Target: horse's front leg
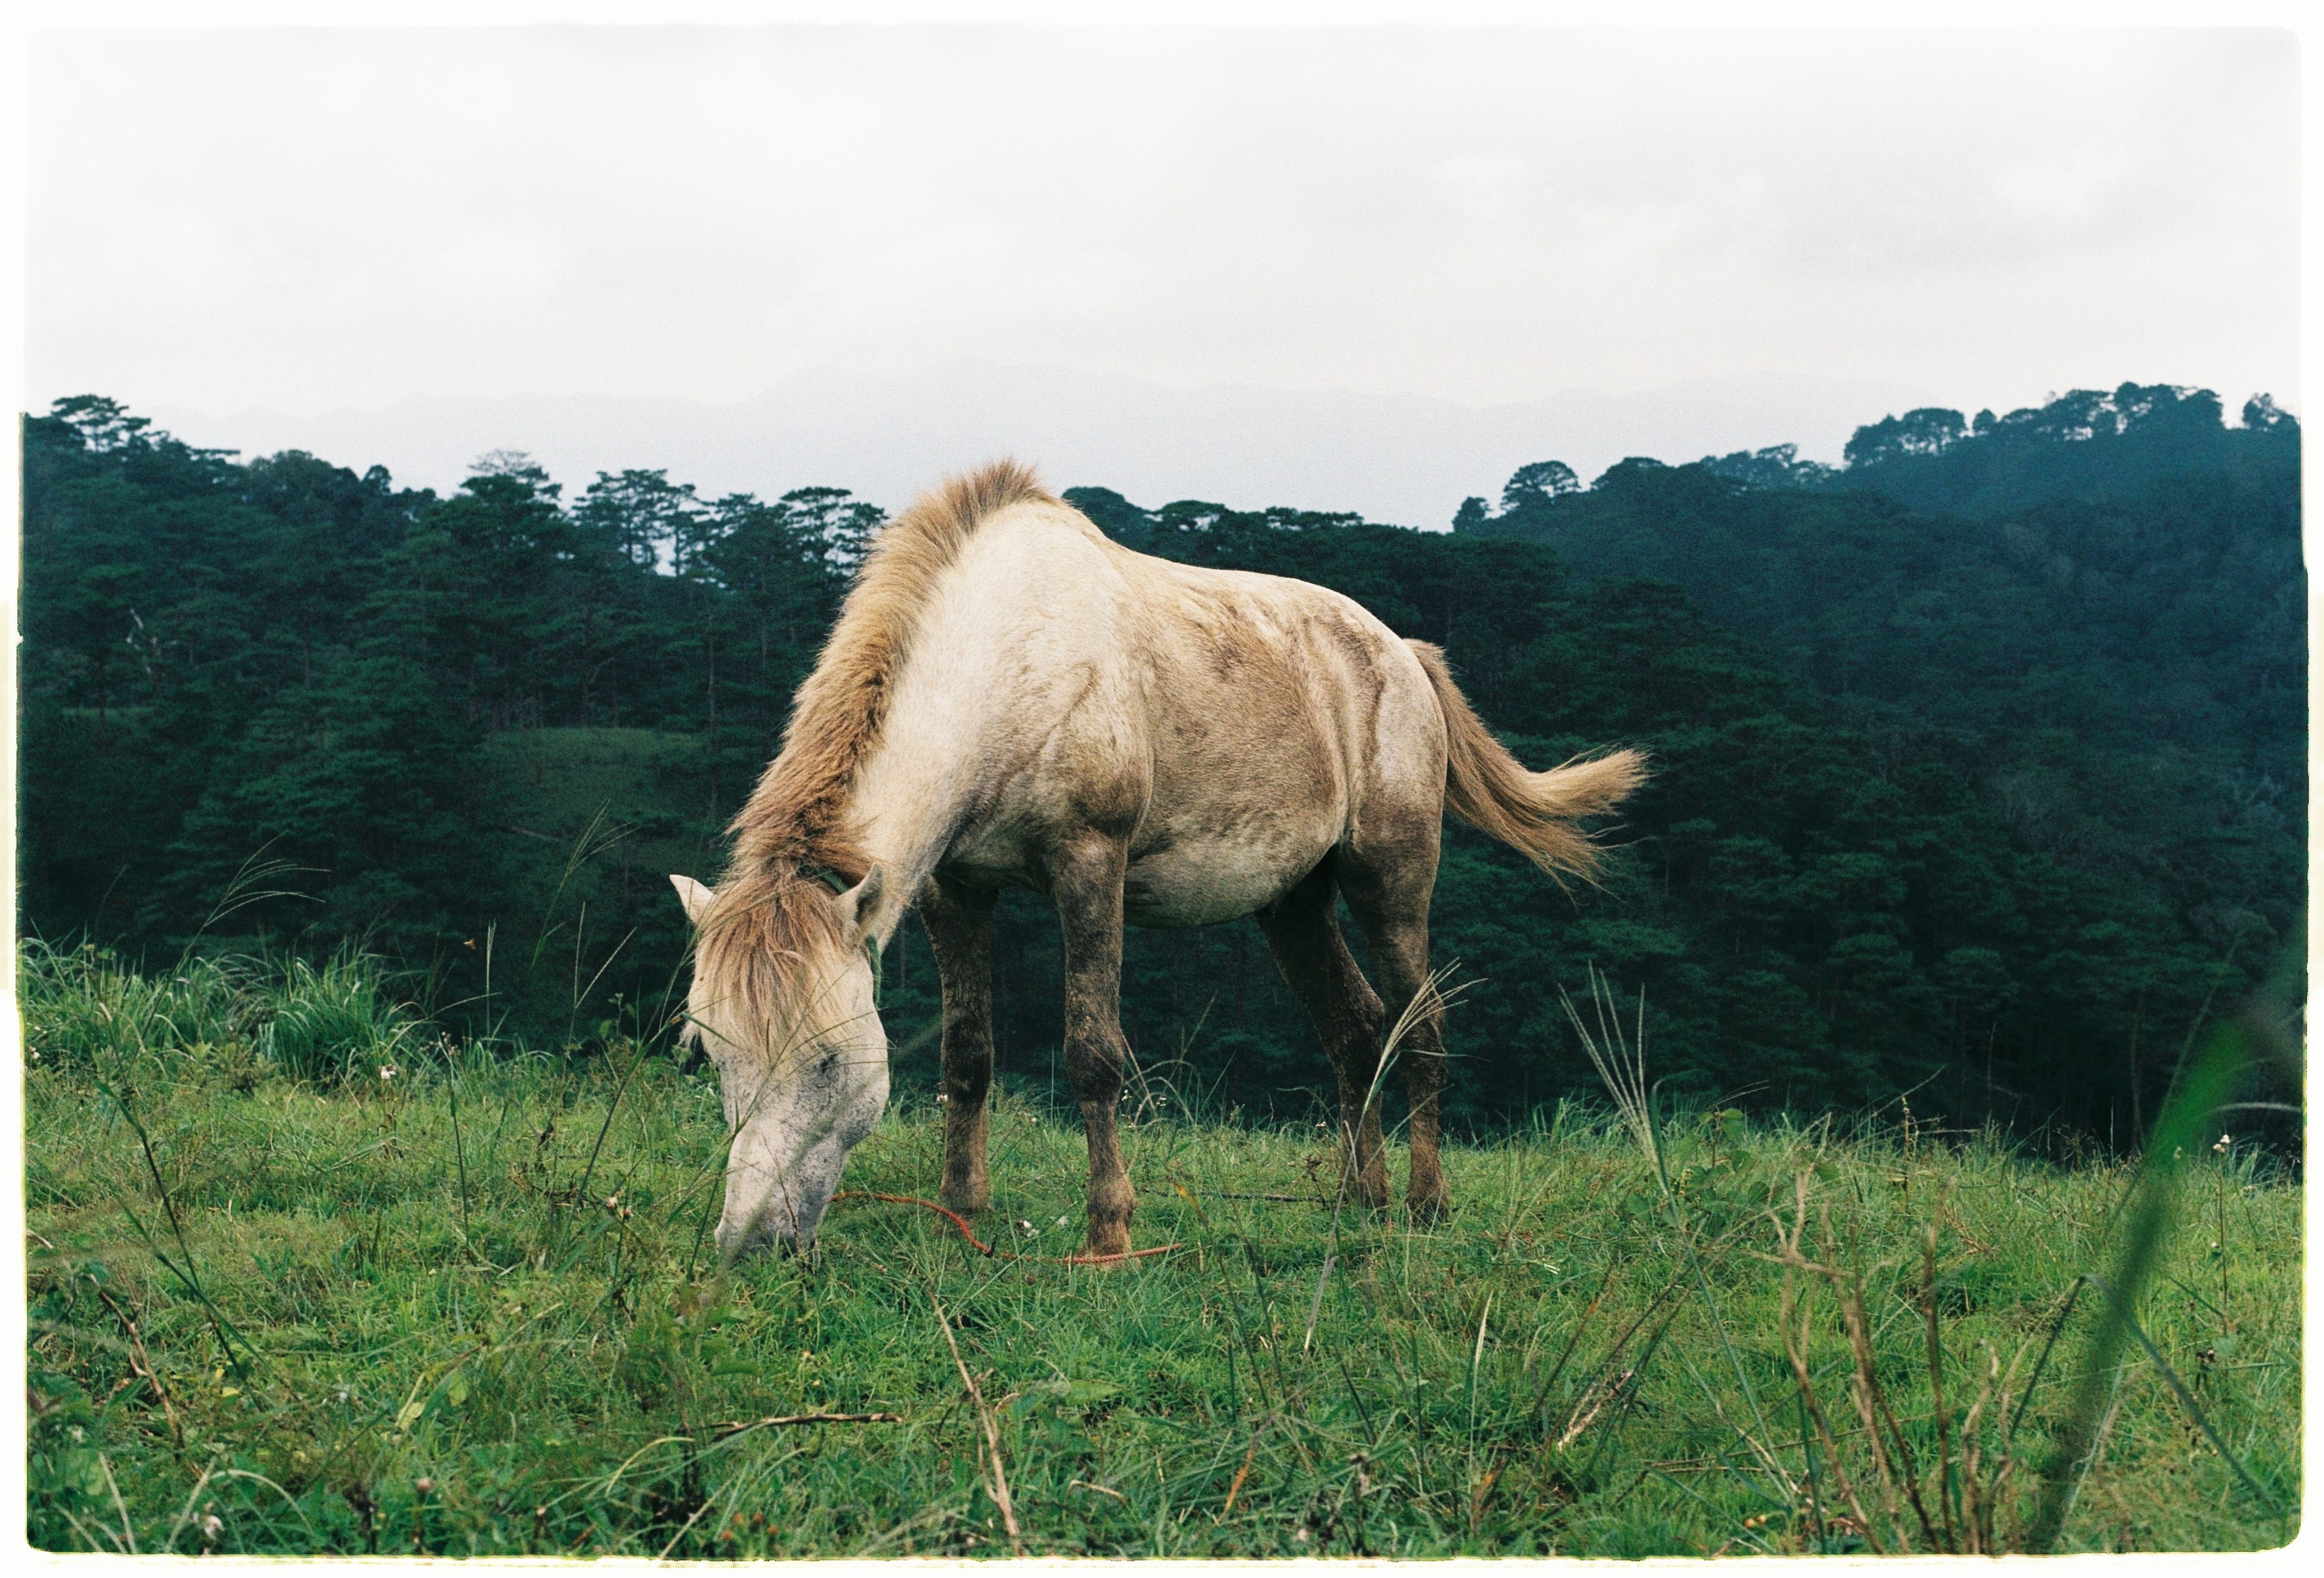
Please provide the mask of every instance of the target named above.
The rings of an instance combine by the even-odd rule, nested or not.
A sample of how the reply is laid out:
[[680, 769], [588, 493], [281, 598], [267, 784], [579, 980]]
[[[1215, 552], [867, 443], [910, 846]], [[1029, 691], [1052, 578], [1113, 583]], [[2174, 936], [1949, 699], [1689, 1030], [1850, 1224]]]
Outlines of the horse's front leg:
[[1119, 842], [1091, 836], [1062, 854], [1053, 867], [1053, 891], [1061, 923], [1065, 975], [1064, 1057], [1085, 1129], [1089, 1157], [1086, 1254], [1115, 1257], [1129, 1251], [1135, 1198], [1121, 1159], [1115, 1120], [1129, 1050], [1118, 1020], [1126, 847]]
[[922, 889], [917, 904], [939, 971], [943, 1008], [942, 1086], [945, 1103], [941, 1203], [954, 1211], [977, 1213], [990, 1208], [991, 1192], [987, 1157], [988, 1095], [993, 1063], [991, 1027], [991, 948], [995, 896], [932, 877]]

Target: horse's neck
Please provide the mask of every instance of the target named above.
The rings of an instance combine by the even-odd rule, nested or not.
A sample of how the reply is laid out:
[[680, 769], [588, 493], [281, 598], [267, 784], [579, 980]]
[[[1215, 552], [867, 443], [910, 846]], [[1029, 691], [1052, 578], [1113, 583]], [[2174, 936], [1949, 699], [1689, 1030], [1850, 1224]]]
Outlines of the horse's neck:
[[939, 700], [919, 686], [901, 686], [883, 725], [883, 737], [859, 771], [847, 817], [865, 854], [882, 872], [882, 889], [870, 923], [872, 933], [883, 947], [968, 819], [977, 772], [974, 709], [933, 704]]
[[[1001, 742], [1046, 739], [1078, 689], [1058, 679], [1057, 669], [1112, 649], [1106, 600], [1071, 590], [1095, 585], [1095, 563], [1108, 549], [1085, 525], [1021, 513], [982, 531], [946, 576], [944, 594], [936, 597], [893, 685], [880, 734], [856, 777], [848, 818], [867, 854], [884, 868], [883, 891], [872, 928], [883, 945], [941, 861], [978, 817], [978, 797], [998, 769], [993, 753], [1019, 754]], [[1048, 656], [1047, 667], [1028, 671], [1027, 653], [1037, 646]], [[1080, 657], [1059, 659], [1080, 631]]]

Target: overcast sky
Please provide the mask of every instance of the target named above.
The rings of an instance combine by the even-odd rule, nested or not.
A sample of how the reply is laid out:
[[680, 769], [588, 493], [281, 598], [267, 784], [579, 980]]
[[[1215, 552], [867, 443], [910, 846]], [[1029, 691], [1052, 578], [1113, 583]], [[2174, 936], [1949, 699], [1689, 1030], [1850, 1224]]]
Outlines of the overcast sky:
[[[147, 408], [246, 422], [374, 411], [421, 398], [585, 394], [733, 402], [834, 370], [907, 387], [967, 365], [1050, 368], [1183, 391], [1222, 383], [1494, 404], [1772, 375], [2006, 409], [2071, 386], [2167, 380], [2297, 404], [2297, 45], [2285, 32], [1322, 30], [551, 30], [37, 34], [31, 50], [27, 402], [92, 390]], [[1835, 450], [1845, 424], [1768, 436]], [[476, 431], [470, 453], [521, 436]]]

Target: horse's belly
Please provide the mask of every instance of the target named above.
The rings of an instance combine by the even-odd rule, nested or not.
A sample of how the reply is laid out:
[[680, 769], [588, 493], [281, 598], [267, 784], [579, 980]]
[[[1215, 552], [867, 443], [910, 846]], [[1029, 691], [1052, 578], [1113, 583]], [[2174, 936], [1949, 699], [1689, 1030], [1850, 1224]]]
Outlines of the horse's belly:
[[1130, 923], [1146, 927], [1170, 928], [1203, 926], [1244, 917], [1275, 901], [1323, 857], [1331, 844], [1327, 837], [1278, 837], [1215, 838], [1168, 846], [1134, 858], [1125, 872], [1124, 917]]

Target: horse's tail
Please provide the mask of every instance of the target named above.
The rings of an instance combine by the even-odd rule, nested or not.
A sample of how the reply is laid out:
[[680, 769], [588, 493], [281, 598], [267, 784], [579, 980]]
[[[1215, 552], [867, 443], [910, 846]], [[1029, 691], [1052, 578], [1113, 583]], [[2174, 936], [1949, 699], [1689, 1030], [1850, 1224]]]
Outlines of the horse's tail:
[[1459, 690], [1438, 647], [1423, 641], [1408, 641], [1431, 682], [1448, 736], [1446, 806], [1463, 821], [1522, 852], [1552, 876], [1595, 874], [1600, 849], [1574, 823], [1609, 810], [1646, 779], [1646, 757], [1628, 748], [1590, 759], [1576, 759], [1546, 772], [1528, 771], [1489, 731]]

